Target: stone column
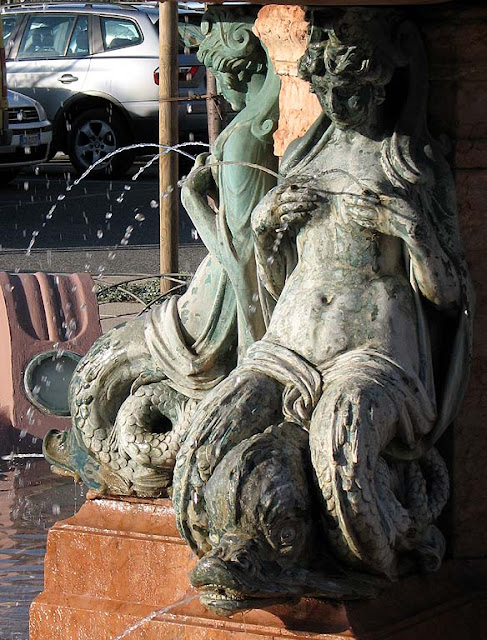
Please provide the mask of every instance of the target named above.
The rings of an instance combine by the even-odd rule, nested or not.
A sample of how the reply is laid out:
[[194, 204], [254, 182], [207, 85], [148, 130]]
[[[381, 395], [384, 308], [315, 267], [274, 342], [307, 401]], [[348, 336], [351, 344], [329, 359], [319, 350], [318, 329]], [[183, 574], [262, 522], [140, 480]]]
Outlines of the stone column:
[[275, 155], [282, 157], [288, 144], [297, 138], [303, 136], [321, 112], [321, 108], [315, 95], [310, 93], [308, 83], [300, 79], [297, 74], [297, 62], [305, 51], [308, 24], [305, 19], [305, 10], [299, 6], [275, 5], [267, 5], [261, 9], [254, 27], [254, 31], [267, 48], [276, 72], [281, 77], [280, 108], [280, 116], [278, 128], [274, 135], [275, 147]]

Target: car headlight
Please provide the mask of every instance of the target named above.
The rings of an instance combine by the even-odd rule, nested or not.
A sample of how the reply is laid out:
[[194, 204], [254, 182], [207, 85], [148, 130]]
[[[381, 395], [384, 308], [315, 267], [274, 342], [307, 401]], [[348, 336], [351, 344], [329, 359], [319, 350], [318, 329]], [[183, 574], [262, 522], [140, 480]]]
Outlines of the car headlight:
[[41, 104], [37, 102], [36, 106], [40, 122], [41, 121], [47, 120], [47, 115], [45, 110]]

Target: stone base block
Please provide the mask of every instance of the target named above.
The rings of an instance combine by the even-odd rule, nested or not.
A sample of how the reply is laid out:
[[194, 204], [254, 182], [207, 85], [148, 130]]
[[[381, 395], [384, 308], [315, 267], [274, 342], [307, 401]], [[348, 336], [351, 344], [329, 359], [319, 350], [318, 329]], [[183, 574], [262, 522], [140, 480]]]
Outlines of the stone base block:
[[439, 640], [480, 638], [487, 620], [482, 618], [481, 578], [478, 564], [459, 570], [453, 563], [447, 564], [438, 575], [412, 578], [400, 583], [373, 602], [338, 605], [315, 599], [303, 599], [294, 606], [275, 606], [265, 610], [253, 610], [226, 618], [215, 616], [202, 607], [195, 591], [189, 583], [188, 574], [196, 560], [177, 533], [171, 502], [165, 499], [150, 501], [132, 499], [118, 500], [90, 496], [76, 515], [55, 525], [49, 532], [45, 565], [45, 589], [32, 604], [30, 618], [30, 640], [112, 640], [148, 616], [154, 616], [124, 636], [129, 640], [274, 640], [285, 638], [319, 640], [344, 638], [410, 640]]

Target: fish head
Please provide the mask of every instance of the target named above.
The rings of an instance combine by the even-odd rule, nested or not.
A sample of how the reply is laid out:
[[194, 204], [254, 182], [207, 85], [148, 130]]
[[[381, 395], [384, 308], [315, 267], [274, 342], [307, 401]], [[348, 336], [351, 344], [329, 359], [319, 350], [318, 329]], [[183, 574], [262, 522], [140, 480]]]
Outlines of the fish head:
[[308, 566], [313, 554], [317, 527], [314, 519], [313, 498], [309, 476], [308, 434], [298, 425], [284, 423], [273, 426], [241, 443], [229, 452], [218, 465], [205, 487], [205, 501], [210, 549], [200, 561], [191, 574], [191, 583], [201, 590], [201, 602], [216, 613], [228, 615], [238, 610], [267, 606], [301, 597], [304, 586], [297, 578], [297, 572]]
[[72, 477], [76, 483], [83, 483], [90, 489], [101, 494], [108, 493], [109, 487], [112, 494], [130, 495], [130, 491], [127, 481], [111, 469], [108, 465], [102, 464], [83, 442], [77, 429], [73, 427], [67, 431], [50, 430], [46, 435], [43, 441], [42, 449], [44, 456], [51, 466], [51, 471], [56, 474], [67, 477]]

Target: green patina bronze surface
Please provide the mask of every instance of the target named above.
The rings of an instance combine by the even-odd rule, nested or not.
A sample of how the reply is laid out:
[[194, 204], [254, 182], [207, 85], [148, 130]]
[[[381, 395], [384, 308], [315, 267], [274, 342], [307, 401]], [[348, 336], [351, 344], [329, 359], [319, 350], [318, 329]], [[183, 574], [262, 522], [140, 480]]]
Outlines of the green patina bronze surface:
[[[164, 495], [169, 485], [181, 434], [198, 401], [228, 374], [249, 345], [264, 334], [265, 326], [259, 300], [250, 218], [253, 208], [276, 182], [277, 160], [273, 154], [272, 136], [277, 124], [280, 83], [259, 40], [251, 31], [257, 11], [251, 8], [228, 11], [222, 8], [209, 10], [204, 16], [199, 57], [215, 72], [220, 90], [238, 113], [216, 141], [211, 154], [200, 154], [182, 190], [183, 203], [210, 253], [197, 271], [185, 294], [168, 300], [142, 318], [115, 329], [97, 341], [77, 369], [70, 388], [70, 404], [74, 427], [67, 433], [52, 432], [45, 437], [44, 452], [54, 469], [81, 478], [90, 488], [113, 494], [149, 496]], [[216, 207], [208, 205], [207, 195], [212, 195]], [[248, 165], [260, 165], [266, 172]]]

